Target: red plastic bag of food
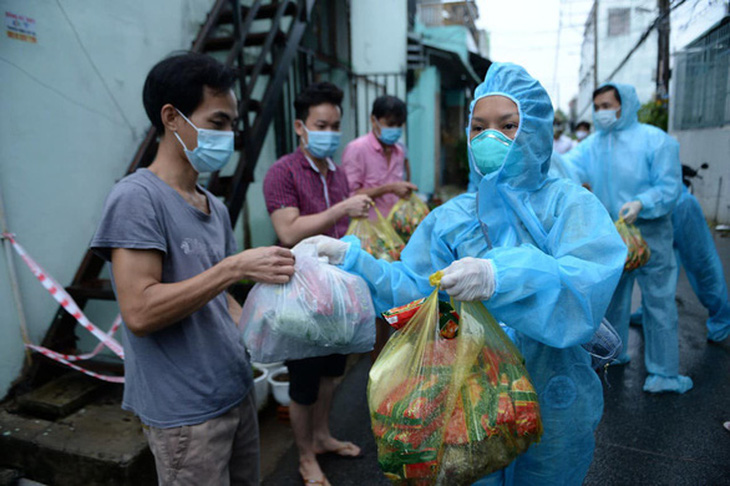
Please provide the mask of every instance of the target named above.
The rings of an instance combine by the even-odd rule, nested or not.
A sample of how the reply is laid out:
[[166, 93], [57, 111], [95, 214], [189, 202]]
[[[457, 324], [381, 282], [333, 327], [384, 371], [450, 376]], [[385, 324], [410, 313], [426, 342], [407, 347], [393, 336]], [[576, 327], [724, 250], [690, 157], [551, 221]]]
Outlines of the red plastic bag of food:
[[650, 248], [643, 238], [639, 229], [634, 224], [627, 224], [621, 217], [615, 224], [615, 225], [622, 239], [628, 248], [628, 252], [624, 268], [624, 272], [630, 272], [644, 265], [649, 261], [651, 254]]
[[[438, 288], [427, 299], [414, 304], [417, 310], [388, 342], [369, 373], [368, 396], [372, 427], [378, 449], [379, 465], [394, 485], [466, 485], [507, 465], [541, 437], [542, 431], [538, 399], [519, 352], [481, 302], [456, 302], [453, 312], [439, 308]], [[449, 321], [458, 320], [458, 330], [450, 337], [444, 335], [443, 316]], [[432, 284], [439, 285], [440, 271], [432, 277]], [[390, 314], [403, 314], [402, 308]]]
[[429, 213], [429, 208], [416, 194], [412, 193], [409, 198], [401, 199], [393, 206], [387, 218], [399, 236], [407, 243], [417, 227]]
[[377, 258], [392, 262], [400, 259], [400, 254], [405, 244], [392, 227], [383, 217], [376, 206], [375, 211], [377, 215], [377, 221], [371, 221], [367, 218], [356, 218], [352, 220], [348, 229], [345, 235], [354, 235], [360, 240], [362, 249]]

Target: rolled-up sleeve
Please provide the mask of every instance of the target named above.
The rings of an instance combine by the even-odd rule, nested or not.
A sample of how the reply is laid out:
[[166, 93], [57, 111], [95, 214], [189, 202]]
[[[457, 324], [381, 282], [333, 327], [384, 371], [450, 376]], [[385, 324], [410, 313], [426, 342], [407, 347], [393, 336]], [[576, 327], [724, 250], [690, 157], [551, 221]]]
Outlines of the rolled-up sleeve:
[[267, 209], [270, 214], [279, 209], [290, 207], [300, 208], [298, 199], [296, 186], [291, 171], [283, 164], [277, 161], [268, 171], [264, 179], [263, 188], [264, 196]]

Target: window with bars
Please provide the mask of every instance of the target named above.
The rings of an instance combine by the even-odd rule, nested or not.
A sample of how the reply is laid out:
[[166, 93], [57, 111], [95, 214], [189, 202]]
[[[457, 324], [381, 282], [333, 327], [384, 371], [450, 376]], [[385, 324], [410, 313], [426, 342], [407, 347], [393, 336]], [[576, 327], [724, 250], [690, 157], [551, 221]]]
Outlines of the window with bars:
[[610, 8], [608, 11], [608, 36], [612, 37], [625, 35], [630, 33], [630, 18], [631, 8]]
[[676, 55], [674, 73], [676, 82], [674, 112], [674, 129], [679, 130], [698, 128], [719, 127], [730, 123], [730, 23], [725, 22], [688, 46]]

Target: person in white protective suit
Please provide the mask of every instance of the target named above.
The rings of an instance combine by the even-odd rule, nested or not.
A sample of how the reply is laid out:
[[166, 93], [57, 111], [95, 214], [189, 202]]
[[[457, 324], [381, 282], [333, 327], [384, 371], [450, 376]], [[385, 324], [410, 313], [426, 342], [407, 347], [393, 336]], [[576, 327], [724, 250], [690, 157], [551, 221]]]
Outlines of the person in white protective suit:
[[677, 276], [677, 266], [673, 251], [673, 231], [671, 215], [681, 193], [681, 169], [678, 143], [661, 129], [639, 122], [637, 116], [640, 105], [634, 86], [616, 83], [601, 85], [593, 94], [595, 132], [563, 157], [564, 164], [575, 179], [588, 184], [615, 221], [622, 217], [626, 222], [637, 226], [651, 251], [651, 257], [646, 265], [623, 275], [614, 295], [606, 317], [616, 328], [623, 342], [623, 352], [615, 362], [621, 364], [629, 362], [628, 345], [632, 287], [636, 279], [641, 289], [644, 320], [645, 362], [648, 373], [643, 389], [648, 392], [671, 392], [684, 393], [693, 387], [690, 377], [679, 375], [678, 317], [675, 299]]
[[506, 330], [526, 360], [526, 366], [538, 394], [544, 429], [543, 438], [506, 468], [480, 480], [477, 484], [580, 485], [593, 458], [594, 432], [602, 415], [603, 399], [600, 379], [591, 367], [591, 356], [581, 345], [590, 341], [599, 326], [620, 277], [627, 252], [605, 209], [592, 194], [569, 181], [547, 177], [552, 151], [553, 106], [544, 88], [522, 68], [513, 64], [493, 63], [475, 93], [471, 107], [468, 131], [470, 167], [475, 179], [479, 180], [478, 192], [460, 195], [432, 211], [422, 222], [403, 251], [399, 263], [379, 261], [360, 249], [360, 242], [352, 236], [339, 240], [323, 237], [312, 238], [322, 256], [367, 280], [377, 310], [381, 312], [430, 294], [429, 274], [444, 269], [440, 298], [464, 301], [482, 301], [497, 320], [506, 324]]

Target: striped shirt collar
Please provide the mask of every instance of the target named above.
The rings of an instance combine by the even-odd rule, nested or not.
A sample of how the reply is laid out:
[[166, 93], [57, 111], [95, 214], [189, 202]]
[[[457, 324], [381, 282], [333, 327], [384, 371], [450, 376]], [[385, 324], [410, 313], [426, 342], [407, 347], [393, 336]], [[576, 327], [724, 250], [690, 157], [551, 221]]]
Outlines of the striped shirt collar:
[[[299, 147], [296, 151], [299, 151], [304, 158], [306, 160], [310, 168], [319, 174], [320, 172], [318, 168], [311, 158], [304, 153]], [[326, 160], [328, 166], [328, 170], [334, 172], [338, 169], [332, 160], [329, 156]], [[307, 164], [302, 164], [306, 166]]]

